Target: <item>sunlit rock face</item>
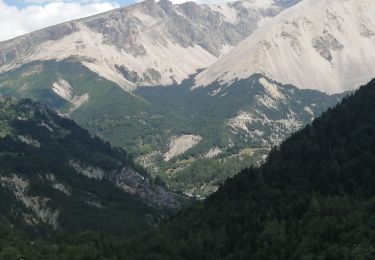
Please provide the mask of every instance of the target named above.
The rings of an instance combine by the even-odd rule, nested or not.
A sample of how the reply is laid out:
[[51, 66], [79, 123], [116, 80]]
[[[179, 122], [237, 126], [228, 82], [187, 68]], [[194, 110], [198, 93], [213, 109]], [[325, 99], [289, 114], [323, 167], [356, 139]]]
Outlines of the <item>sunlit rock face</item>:
[[196, 81], [196, 86], [205, 86], [217, 80], [225, 84], [233, 82], [237, 79], [247, 78], [255, 73], [260, 73], [284, 84], [292, 84], [300, 88], [309, 89], [315, 89], [329, 93], [336, 93], [354, 89], [360, 85], [370, 80], [375, 74], [375, 19], [373, 15], [375, 11], [375, 2], [371, 0], [358, 1], [354, 0], [320, 0], [316, 1], [305, 0], [289, 8], [277, 16], [242, 42], [231, 52], [197, 76]]
[[114, 82], [128, 91], [139, 85], [167, 85], [180, 82], [199, 69], [208, 67], [220, 57], [232, 49], [242, 40], [249, 35], [257, 28], [289, 6], [291, 1], [256, 1], [252, 0], [240, 1], [215, 5], [201, 5], [191, 2], [175, 5], [166, 0], [156, 2], [150, 0], [127, 7], [119, 9], [87, 18], [61, 24], [4, 42], [0, 43], [0, 72], [8, 71], [29, 62], [39, 60], [60, 60], [71, 58], [78, 60], [88, 68], [101, 76]]

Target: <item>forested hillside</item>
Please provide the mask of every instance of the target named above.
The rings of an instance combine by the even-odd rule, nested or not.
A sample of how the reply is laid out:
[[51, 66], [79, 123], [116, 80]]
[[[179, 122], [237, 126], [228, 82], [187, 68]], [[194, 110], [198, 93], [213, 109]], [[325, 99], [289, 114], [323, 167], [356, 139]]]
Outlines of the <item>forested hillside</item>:
[[[234, 175], [246, 166], [260, 162], [273, 145], [277, 145], [294, 131], [298, 130], [328, 108], [335, 105], [343, 96], [342, 94], [330, 95], [317, 91], [299, 89], [294, 86], [280, 84], [259, 74], [224, 86], [217, 82], [204, 88], [190, 88], [194, 85], [193, 78], [187, 79], [181, 84], [169, 86], [147, 87], [139, 87], [131, 93], [125, 91], [112, 82], [100, 77], [72, 59], [60, 61], [33, 62], [8, 73], [0, 74], [0, 95], [21, 98], [28, 98], [46, 105], [72, 119], [92, 134], [100, 137], [114, 145], [125, 149], [134, 156], [135, 160], [155, 176], [159, 176], [168, 184], [170, 189], [176, 192], [205, 197], [215, 191], [226, 178]], [[195, 143], [185, 138], [190, 136], [196, 139]], [[176, 154], [174, 147], [181, 150]], [[180, 140], [173, 145], [173, 140]]]
[[249, 168], [224, 183], [218, 191], [204, 201], [182, 211], [171, 220], [166, 222], [151, 232], [123, 241], [94, 233], [85, 233], [72, 238], [61, 238], [53, 248], [49, 243], [31, 244], [22, 241], [29, 240], [8, 228], [3, 228], [1, 244], [3, 249], [13, 250], [26, 259], [36, 259], [27, 256], [29, 252], [44, 254], [37, 259], [201, 259], [372, 259], [375, 254], [375, 174], [375, 108], [372, 103], [375, 98], [375, 79], [366, 86], [363, 86], [357, 93], [344, 99], [337, 107], [329, 110], [302, 130], [294, 134], [278, 147], [272, 150], [265, 164], [258, 168]]
[[69, 119], [63, 118], [44, 106], [29, 100], [21, 100], [0, 98], [0, 213], [5, 222], [8, 222], [39, 237], [51, 236], [57, 234], [74, 234], [88, 230], [100, 231], [114, 235], [127, 236], [146, 229], [158, 222], [167, 211], [178, 208], [180, 204], [173, 195], [154, 183], [145, 170], [134, 163], [132, 158], [125, 150], [114, 148], [99, 138], [90, 136], [88, 132]]
[[373, 104], [375, 97], [375, 79], [367, 85], [361, 88], [355, 95], [345, 98], [339, 106], [329, 110], [307, 127], [291, 136], [278, 148], [273, 149], [264, 165], [259, 168], [250, 168], [243, 171], [237, 176], [229, 180], [214, 194], [201, 204], [182, 212], [172, 221], [167, 223], [150, 234], [125, 244], [120, 255], [122, 259], [373, 259], [375, 251], [375, 108]]

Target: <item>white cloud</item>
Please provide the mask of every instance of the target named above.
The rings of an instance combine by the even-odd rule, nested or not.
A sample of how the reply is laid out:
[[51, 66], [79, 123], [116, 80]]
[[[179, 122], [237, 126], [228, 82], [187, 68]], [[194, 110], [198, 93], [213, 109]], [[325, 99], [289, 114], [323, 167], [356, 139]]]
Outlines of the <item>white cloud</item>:
[[67, 21], [76, 19], [111, 10], [120, 6], [116, 3], [110, 2], [89, 2], [83, 1], [79, 3], [77, 2], [68, 2], [40, 0], [36, 0], [34, 1], [46, 2], [50, 2], [43, 5], [30, 5], [24, 8], [20, 8], [6, 4], [3, 0], [0, 0], [0, 41], [6, 40], [32, 31]]
[[235, 0], [197, 0], [199, 1], [194, 1], [200, 4], [209, 4], [207, 5], [215, 4], [219, 4], [228, 2], [232, 2]]
[[[169, 0], [174, 4], [181, 4], [187, 2], [195, 2], [199, 4], [218, 4], [228, 2], [232, 2], [237, 0]], [[136, 0], [137, 2], [141, 2], [145, 0]], [[43, 0], [35, 0], [36, 1], [45, 1]], [[154, 0], [157, 2], [160, 0]], [[31, 1], [35, 1], [33, 0], [31, 0]]]

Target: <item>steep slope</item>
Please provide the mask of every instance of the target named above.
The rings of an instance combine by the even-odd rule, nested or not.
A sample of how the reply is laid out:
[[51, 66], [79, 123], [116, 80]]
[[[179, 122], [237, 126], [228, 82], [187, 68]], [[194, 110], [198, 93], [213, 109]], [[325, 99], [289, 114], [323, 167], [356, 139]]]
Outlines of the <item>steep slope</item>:
[[124, 241], [91, 232], [68, 238], [63, 238], [54, 243], [38, 240], [33, 243], [6, 222], [0, 220], [1, 235], [0, 240], [1, 249], [0, 256], [6, 259], [22, 258], [27, 259], [118, 259], [234, 259], [238, 260], [257, 259], [372, 259], [375, 252], [375, 200], [374, 196], [375, 184], [375, 110], [373, 103], [375, 96], [375, 79], [366, 86], [360, 88], [357, 93], [344, 99], [337, 107], [330, 109], [310, 125], [288, 138], [279, 148], [272, 151], [264, 165], [259, 168], [248, 168], [224, 184], [218, 191], [203, 202], [182, 211], [171, 220], [158, 227], [152, 232]]
[[172, 221], [159, 228], [153, 233], [125, 244], [118, 255], [127, 259], [146, 259], [151, 256], [155, 259], [372, 259], [375, 252], [374, 244], [375, 238], [375, 173], [375, 110], [373, 103], [375, 96], [375, 79], [366, 86], [363, 86], [357, 93], [344, 99], [337, 107], [329, 110], [311, 124], [283, 142], [279, 149], [274, 149], [270, 154], [265, 164], [259, 168], [248, 168], [237, 176], [229, 180], [214, 194], [203, 203], [181, 213]]
[[[72, 121], [59, 116], [45, 107], [28, 100], [19, 101], [0, 98], [0, 192], [2, 217], [6, 217], [19, 226], [23, 226], [34, 231], [38, 230], [46, 232], [76, 232], [84, 230], [93, 230], [110, 232], [120, 235], [128, 235], [154, 224], [166, 210], [178, 208], [180, 204], [173, 195], [165, 191], [162, 187], [155, 185], [143, 169], [134, 164], [132, 157], [123, 150], [113, 148], [99, 139], [91, 137], [86, 130], [81, 129]], [[121, 225], [119, 220], [124, 221]]]
[[[300, 90], [292, 86], [282, 85], [260, 75], [255, 75], [249, 79], [236, 82], [234, 87], [218, 89], [218, 85], [214, 84], [205, 88], [189, 89], [190, 84], [183, 85], [178, 88], [140, 88], [135, 92], [153, 105], [153, 113], [146, 118], [144, 113], [143, 123], [148, 126], [145, 130], [139, 127], [142, 138], [139, 142], [150, 143], [151, 133], [155, 141], [164, 140], [156, 150], [152, 150], [139, 157], [139, 162], [153, 168], [157, 168], [159, 172], [165, 172], [164, 176], [166, 181], [176, 188], [192, 194], [205, 196], [217, 187], [221, 181], [237, 172], [243, 167], [259, 162], [272, 146], [277, 145], [289, 135], [311, 121], [328, 107], [333, 106], [341, 99], [342, 95], [328, 95], [315, 91]], [[171, 158], [167, 161], [163, 157], [170, 154], [171, 148], [168, 144], [174, 144], [174, 141], [190, 136], [198, 141], [188, 150]], [[225, 172], [219, 168], [232, 169]], [[181, 142], [181, 148], [185, 143]], [[147, 132], [153, 128], [152, 132]]]
[[187, 79], [182, 84], [170, 87], [139, 87], [130, 94], [109, 81], [99, 77], [79, 63], [73, 60], [36, 62], [25, 65], [11, 72], [0, 76], [0, 95], [34, 99], [47, 105], [70, 117], [93, 134], [99, 136], [117, 146], [123, 147], [135, 156], [136, 160], [150, 170], [154, 174], [162, 177], [173, 190], [195, 195], [206, 196], [217, 188], [226, 177], [231, 176], [244, 167], [259, 162], [272, 146], [278, 144], [291, 133], [308, 123], [329, 107], [335, 105], [343, 95], [328, 95], [316, 91], [300, 90], [292, 86], [280, 84], [258, 74], [244, 80], [240, 80], [231, 87], [225, 87], [215, 84], [207, 87], [190, 90], [193, 81]]
[[[172, 189], [195, 195], [206, 196], [214, 191], [226, 178], [235, 174], [244, 167], [261, 162], [272, 146], [277, 145], [292, 133], [298, 130], [318, 116], [329, 107], [337, 104], [341, 99], [343, 95], [329, 95], [316, 91], [300, 90], [293, 86], [280, 84], [260, 75], [255, 75], [249, 79], [237, 81], [232, 87], [218, 89], [218, 85], [212, 85], [205, 88], [190, 90], [189, 84], [174, 88], [139, 88], [135, 93], [141, 96], [152, 104], [153, 109], [151, 114], [144, 113], [137, 134], [133, 139], [138, 141], [143, 146], [161, 141], [160, 145], [138, 157], [138, 161], [152, 169], [155, 174], [162, 176]], [[182, 153], [176, 153], [180, 148]]]
[[353, 89], [357, 86], [366, 82], [372, 78], [375, 73], [375, 19], [373, 15], [375, 11], [375, 2], [371, 0], [305, 0], [280, 14], [241, 43], [236, 48], [196, 77], [196, 86], [204, 86], [216, 81], [224, 85], [232, 83], [237, 79], [247, 78], [256, 73], [261, 73], [275, 80], [285, 84], [292, 84], [300, 88], [316, 89], [330, 93], [336, 93]]
[[167, 0], [163, 0], [157, 3], [153, 0], [149, 0], [144, 2], [91, 17], [66, 23], [48, 28], [4, 42], [0, 43], [0, 73], [8, 71], [33, 61], [58, 60], [74, 58], [85, 66], [99, 75], [129, 90], [139, 85], [168, 85], [175, 82], [179, 83], [198, 69], [207, 67], [251, 33], [266, 20], [274, 16], [290, 5], [299, 1], [273, 1], [247, 0], [209, 6], [189, 2], [175, 6]]

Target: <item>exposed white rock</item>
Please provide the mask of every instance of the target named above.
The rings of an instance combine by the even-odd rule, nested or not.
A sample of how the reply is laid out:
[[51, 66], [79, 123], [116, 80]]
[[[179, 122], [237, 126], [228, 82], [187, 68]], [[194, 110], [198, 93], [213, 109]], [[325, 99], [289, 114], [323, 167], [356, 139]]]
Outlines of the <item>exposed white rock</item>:
[[[108, 180], [114, 176], [120, 177], [120, 172], [109, 171], [107, 172], [104, 170], [98, 167], [91, 166], [84, 163], [72, 160], [71, 159], [70, 164], [70, 165], [75, 168], [77, 172], [89, 178], [100, 180], [106, 179]], [[126, 182], [121, 181], [121, 179], [115, 177], [114, 181], [114, 185], [122, 189], [126, 192], [132, 194], [136, 194], [136, 187], [134, 187], [128, 183]], [[133, 171], [129, 169], [134, 176], [131, 176], [138, 180], [143, 181], [144, 181], [144, 177], [134, 171]]]
[[213, 147], [215, 148], [211, 148], [204, 156], [206, 158], [212, 158], [222, 153], [223, 151], [218, 147]]
[[305, 111], [310, 114], [313, 118], [315, 117], [314, 113], [310, 107], [304, 107], [304, 111]]
[[287, 104], [287, 100], [283, 93], [281, 92], [279, 88], [280, 86], [276, 83], [274, 83], [267, 79], [263, 77], [262, 76], [259, 80], [259, 84], [263, 85], [264, 90], [264, 94], [256, 95], [255, 97], [256, 103], [257, 101], [260, 105], [270, 109], [274, 109], [277, 110], [279, 105], [283, 103], [283, 104]]
[[[35, 61], [75, 59], [100, 76], [114, 82], [126, 90], [131, 90], [140, 85], [167, 85], [180, 82], [195, 73], [199, 69], [208, 67], [220, 57], [232, 49], [242, 40], [271, 17], [282, 11], [285, 7], [276, 0], [260, 1], [245, 0], [236, 2], [213, 5], [202, 5], [192, 2], [175, 5], [167, 1], [147, 1], [94, 16], [58, 25], [7, 41], [0, 44], [0, 73], [14, 69], [24, 64]], [[72, 99], [67, 82], [58, 82], [54, 87], [57, 93], [66, 99]]]
[[71, 160], [69, 163], [78, 173], [93, 179], [102, 180], [106, 180], [112, 183], [116, 187], [130, 194], [134, 195], [138, 197], [151, 206], [158, 207], [178, 208], [180, 204], [171, 193], [167, 192], [164, 188], [155, 185], [151, 185], [149, 180], [135, 171], [129, 168], [125, 167], [116, 170], [106, 171], [98, 167], [91, 166], [81, 161]]
[[73, 96], [73, 89], [69, 82], [61, 78], [56, 83], [55, 81], [52, 85], [52, 89], [57, 95], [70, 102]]
[[[284, 138], [287, 134], [299, 130], [302, 126], [304, 122], [297, 120], [292, 111], [284, 118], [273, 120], [269, 119], [265, 114], [260, 113], [256, 111], [249, 112], [243, 111], [239, 111], [238, 115], [228, 121], [228, 126], [232, 129], [233, 133], [237, 134], [241, 131], [245, 132], [246, 137], [249, 141], [252, 140], [257, 140], [261, 141], [265, 147], [270, 147], [274, 145], [278, 145]], [[260, 125], [265, 128], [267, 128], [270, 132], [269, 136], [264, 136], [264, 132], [256, 128], [249, 129], [248, 126]]]
[[282, 12], [252, 34], [234, 49], [196, 77], [196, 86], [206, 86], [216, 80], [222, 84], [229, 84], [238, 79], [245, 79], [256, 73], [260, 73], [281, 83], [292, 84], [300, 88], [315, 89], [330, 93], [336, 93], [351, 90], [368, 81], [375, 76], [375, 15], [375, 1], [371, 0], [305, 0]]
[[44, 127], [50, 132], [54, 132], [54, 129], [47, 123], [43, 121], [42, 122], [40, 125]]
[[52, 84], [52, 90], [59, 96], [65, 100], [72, 104], [72, 106], [70, 110], [70, 112], [72, 112], [89, 100], [89, 95], [86, 93], [80, 96], [77, 96], [73, 94], [73, 88], [70, 83], [62, 78], [60, 78], [60, 79]]
[[71, 196], [72, 192], [72, 188], [67, 185], [61, 183], [57, 181], [56, 176], [53, 174], [47, 174], [46, 177], [51, 183], [52, 187], [62, 192], [68, 196]]
[[253, 119], [252, 114], [245, 111], [240, 111], [237, 116], [229, 120], [228, 125], [235, 130], [239, 130], [238, 129], [242, 130], [246, 132], [250, 132], [248, 128], [247, 129], [247, 124], [252, 123]]
[[[94, 32], [82, 23], [76, 22], [80, 30], [58, 41], [50, 41], [43, 43], [29, 60], [62, 60], [72, 56], [81, 57], [86, 57], [81, 61], [84, 65], [101, 76], [116, 83], [126, 89], [132, 89], [135, 85], [131, 82], [125, 79], [115, 66], [124, 66], [140, 75], [144, 74], [148, 68], [154, 68], [160, 72], [161, 78], [158, 84], [171, 84], [173, 81], [180, 82], [198, 69], [206, 67], [213, 63], [217, 58], [206, 51], [201, 47], [197, 45], [187, 47], [183, 47], [170, 41], [157, 41], [154, 37], [147, 34], [138, 35], [143, 44], [148, 46], [148, 55], [144, 56], [134, 56], [111, 45], [105, 44], [103, 37], [100, 33]], [[72, 98], [69, 83], [60, 79], [59, 82], [54, 83], [54, 91], [69, 102]], [[174, 65], [179, 63], [179, 66]], [[150, 84], [146, 82], [145, 85]]]
[[241, 8], [248, 11], [248, 12], [259, 16], [257, 24], [264, 24], [266, 19], [267, 21], [273, 12], [275, 14], [282, 11], [283, 7], [276, 2], [278, 1], [270, 0], [241, 0], [243, 1], [230, 2], [226, 2], [217, 4], [209, 5], [211, 9], [223, 15], [225, 19], [225, 21], [231, 23], [235, 24], [239, 22], [241, 16], [246, 15], [243, 13], [241, 13]]
[[259, 83], [263, 86], [269, 96], [275, 100], [279, 100], [284, 101], [286, 100], [285, 96], [280, 92], [277, 84], [271, 82], [267, 79], [262, 77], [262, 78], [259, 79]]
[[60, 191], [69, 196], [71, 196], [71, 189], [65, 185], [61, 183], [54, 183], [53, 182], [52, 187]]
[[217, 12], [222, 14], [225, 18], [225, 22], [226, 21], [230, 23], [236, 23], [237, 21], [238, 15], [239, 15], [237, 11], [234, 7], [227, 3], [221, 3], [223, 4], [212, 5], [209, 7], [213, 10]]
[[100, 202], [92, 200], [88, 200], [84, 202], [88, 203], [87, 204], [93, 207], [97, 208], [101, 209], [99, 208], [104, 208], [102, 204]]
[[179, 155], [183, 154], [188, 150], [193, 147], [197, 144], [202, 140], [202, 137], [198, 135], [193, 135], [189, 134], [191, 135], [184, 135], [176, 136], [172, 137], [169, 146], [168, 150], [163, 156], [165, 161], [168, 161], [173, 158]]
[[72, 105], [71, 112], [72, 112], [77, 109], [89, 100], [89, 95], [90, 94], [86, 93], [80, 96], [75, 96], [70, 100], [72, 101], [70, 101]]
[[25, 144], [31, 145], [35, 147], [40, 148], [40, 142], [37, 140], [30, 137], [31, 136], [18, 135], [18, 139], [22, 142], [27, 143]]
[[29, 216], [25, 215], [25, 220], [30, 224], [37, 224], [41, 222], [49, 225], [55, 229], [59, 228], [58, 227], [58, 222], [59, 210], [50, 208], [47, 206], [48, 198], [41, 197], [37, 196], [32, 196], [28, 195], [28, 191], [30, 187], [29, 181], [22, 177], [15, 175], [9, 176], [1, 176], [0, 179], [1, 185], [11, 190], [13, 193], [16, 199], [22, 202], [26, 208], [30, 209], [34, 214], [33, 216]]
[[89, 178], [100, 180], [104, 179], [106, 175], [106, 172], [102, 169], [98, 167], [94, 167], [89, 165], [84, 165], [81, 163], [77, 161], [73, 160], [72, 159], [69, 163], [77, 172]]
[[275, 4], [275, 1], [271, 0], [246, 0], [248, 1], [244, 1], [244, 5], [247, 6], [254, 8], [261, 9], [267, 9], [271, 7]]

